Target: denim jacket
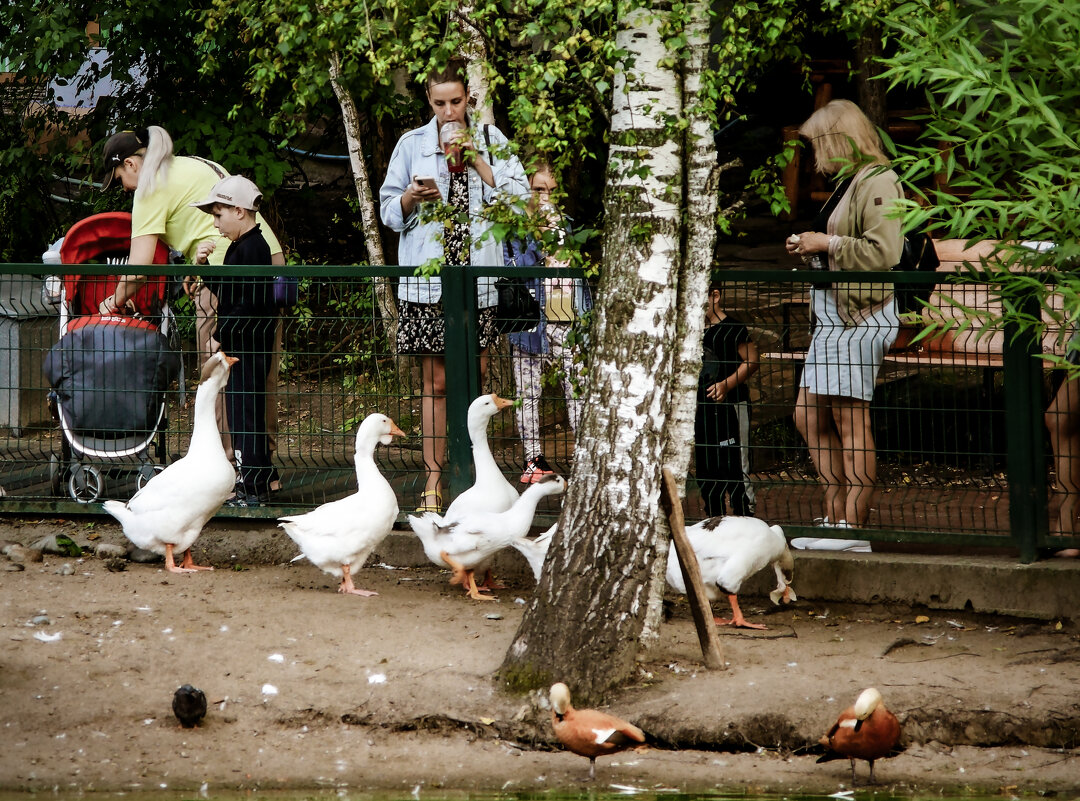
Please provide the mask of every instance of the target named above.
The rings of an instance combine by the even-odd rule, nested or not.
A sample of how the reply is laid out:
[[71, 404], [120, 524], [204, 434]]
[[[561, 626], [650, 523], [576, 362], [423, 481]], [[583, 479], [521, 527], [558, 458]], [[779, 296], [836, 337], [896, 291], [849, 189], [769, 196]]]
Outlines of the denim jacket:
[[[531, 267], [544, 264], [545, 256], [538, 242], [530, 237], [523, 243], [517, 239], [506, 243], [506, 263], [524, 267]], [[546, 334], [547, 321], [542, 313], [540, 323], [532, 330], [508, 335], [509, 343], [524, 352], [535, 354], [547, 354], [550, 349]], [[580, 315], [592, 309], [593, 303], [590, 289], [586, 280], [574, 279], [573, 307], [576, 313]], [[546, 301], [544, 280], [540, 278], [527, 278], [524, 283], [538, 301], [543, 310]]]
[[[439, 145], [437, 121], [434, 116], [428, 124], [408, 132], [400, 138], [392, 154], [385, 179], [380, 189], [380, 218], [385, 225], [400, 234], [398, 260], [400, 265], [419, 266], [430, 260], [443, 258], [442, 222], [420, 223], [419, 206], [407, 218], [403, 215], [400, 199], [414, 176], [433, 176], [444, 200], [449, 196], [450, 178], [445, 158]], [[523, 169], [517, 157], [500, 154], [497, 158], [487, 152], [483, 131], [477, 128], [473, 133], [473, 142], [492, 169], [495, 187], [489, 187], [472, 167], [467, 170], [469, 185], [469, 211], [472, 245], [471, 264], [479, 266], [500, 266], [504, 264], [502, 245], [490, 237], [481, 242], [481, 237], [490, 226], [484, 216], [484, 208], [500, 197], [529, 197], [529, 186]], [[441, 281], [437, 276], [429, 279], [417, 276], [401, 278], [397, 297], [415, 303], [435, 303], [441, 299]], [[478, 280], [477, 295], [479, 309], [494, 306], [498, 303], [493, 277]], [[492, 124], [487, 130], [492, 144], [499, 145], [507, 142], [505, 135]]]

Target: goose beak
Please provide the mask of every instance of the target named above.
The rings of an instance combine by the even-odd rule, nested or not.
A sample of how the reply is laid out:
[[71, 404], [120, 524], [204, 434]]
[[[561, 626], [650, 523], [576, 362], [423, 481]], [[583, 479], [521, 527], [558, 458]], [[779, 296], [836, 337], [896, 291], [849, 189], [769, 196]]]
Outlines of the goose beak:
[[389, 432], [391, 436], [399, 436], [404, 437], [406, 435], [392, 419], [391, 422], [391, 427]]
[[492, 394], [492, 398], [498, 410], [502, 411], [501, 410], [506, 408], [512, 406], [514, 402], [500, 397], [498, 395]]
[[224, 360], [230, 368], [238, 362], [240, 358], [223, 355]]
[[779, 605], [781, 602], [789, 604], [797, 600], [795, 593], [789, 585], [785, 584], [771, 591], [769, 595], [771, 600], [774, 605]]

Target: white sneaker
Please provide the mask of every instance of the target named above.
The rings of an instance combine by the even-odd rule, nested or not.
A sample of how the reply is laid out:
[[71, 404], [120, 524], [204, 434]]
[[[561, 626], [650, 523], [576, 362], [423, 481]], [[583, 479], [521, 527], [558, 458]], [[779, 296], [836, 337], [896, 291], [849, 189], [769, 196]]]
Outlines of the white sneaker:
[[[794, 548], [802, 550], [822, 550], [867, 553], [872, 552], [870, 541], [827, 538], [798, 537], [790, 540], [789, 545]], [[840, 527], [838, 522], [836, 527]]]

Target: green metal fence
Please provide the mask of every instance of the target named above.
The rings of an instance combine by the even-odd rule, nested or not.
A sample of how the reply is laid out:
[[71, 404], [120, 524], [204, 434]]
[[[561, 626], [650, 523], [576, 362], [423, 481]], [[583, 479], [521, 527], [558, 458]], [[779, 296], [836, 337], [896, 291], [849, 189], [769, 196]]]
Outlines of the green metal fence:
[[[878, 462], [875, 502], [861, 535], [877, 541], [1006, 547], [1030, 562], [1040, 549], [1078, 544], [1077, 537], [1050, 537], [1050, 522], [1062, 497], [1050, 488], [1043, 416], [1051, 375], [1037, 355], [1059, 347], [1059, 331], [1038, 342], [1006, 333], [942, 347], [931, 342], [891, 352], [884, 361], [871, 409]], [[373, 410], [389, 414], [408, 435], [377, 454], [397, 492], [402, 513], [415, 509], [425, 481], [420, 414], [422, 387], [415, 359], [396, 355], [389, 339], [395, 282], [412, 268], [288, 267], [301, 281], [300, 304], [282, 314], [282, 344], [279, 373], [271, 405], [277, 421], [274, 458], [282, 486], [266, 507], [223, 511], [221, 515], [272, 518], [348, 494], [356, 486], [351, 459], [356, 424]], [[41, 265], [5, 265], [0, 296], [0, 427], [2, 511], [43, 513], [98, 513], [102, 498], [127, 498], [156, 468], [185, 452], [190, 429], [191, 400], [198, 374], [194, 312], [189, 298], [175, 300], [174, 342], [182, 355], [182, 376], [163, 393], [165, 416], [147, 452], [116, 460], [73, 457], [71, 446], [58, 426], [42, 364], [59, 338], [57, 307], [43, 299], [44, 277], [58, 268]], [[760, 369], [751, 381], [750, 469], [760, 517], [784, 526], [789, 535], [814, 534], [823, 491], [792, 417], [804, 350], [809, 341], [809, 287], [830, 277], [803, 271], [723, 272], [727, 311], [747, 325], [760, 353]], [[451, 498], [471, 483], [471, 452], [464, 424], [468, 403], [482, 390], [515, 399], [514, 354], [503, 339], [491, 353], [487, 381], [482, 389], [474, 337], [477, 325], [474, 285], [479, 276], [533, 275], [524, 268], [467, 268], [442, 275], [445, 308], [465, 310], [446, 319], [448, 454], [443, 480]], [[559, 382], [545, 383], [540, 406], [540, 432], [544, 454], [558, 472], [569, 474], [574, 436]], [[488, 434], [496, 459], [512, 483], [522, 474], [524, 451], [513, 409], [496, 416]], [[946, 276], [896, 273], [886, 277], [899, 286], [931, 288]], [[76, 275], [105, 275], [117, 267], [82, 265], [62, 268]], [[704, 515], [693, 480], [688, 487], [688, 517]], [[852, 276], [854, 283], [882, 282], [886, 275]], [[218, 268], [222, 275], [243, 276], [250, 268]], [[179, 268], [146, 268], [150, 274], [173, 275]], [[972, 302], [993, 304], [990, 293], [980, 291]], [[540, 510], [550, 516], [558, 511], [554, 501]]]

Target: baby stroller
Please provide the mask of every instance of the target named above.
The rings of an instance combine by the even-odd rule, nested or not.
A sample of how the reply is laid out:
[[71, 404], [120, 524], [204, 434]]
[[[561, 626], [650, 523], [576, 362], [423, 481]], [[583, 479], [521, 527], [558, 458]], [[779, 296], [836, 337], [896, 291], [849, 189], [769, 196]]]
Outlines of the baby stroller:
[[[172, 316], [166, 301], [168, 276], [150, 276], [133, 298], [130, 313], [102, 315], [98, 312], [101, 301], [113, 293], [118, 276], [71, 275], [46, 280], [46, 296], [59, 305], [59, 340], [45, 357], [44, 372], [52, 389], [48, 400], [62, 432], [61, 457], [50, 456], [50, 477], [54, 494], [59, 495], [64, 484], [72, 500], [88, 504], [102, 497], [106, 476], [129, 474], [134, 468], [138, 489], [164, 467], [166, 452], [163, 435], [157, 435], [167, 427], [165, 393], [173, 377], [180, 374], [180, 358], [169, 340]], [[106, 212], [83, 219], [69, 229], [59, 250], [63, 264], [126, 264], [130, 244], [131, 214]], [[159, 241], [154, 264], [169, 263], [169, 250]], [[148, 452], [156, 436], [155, 463]]]

